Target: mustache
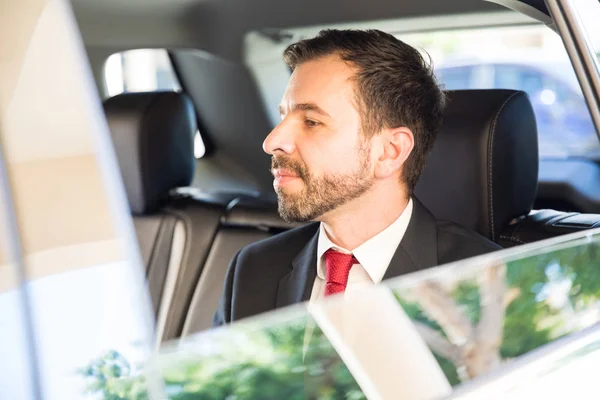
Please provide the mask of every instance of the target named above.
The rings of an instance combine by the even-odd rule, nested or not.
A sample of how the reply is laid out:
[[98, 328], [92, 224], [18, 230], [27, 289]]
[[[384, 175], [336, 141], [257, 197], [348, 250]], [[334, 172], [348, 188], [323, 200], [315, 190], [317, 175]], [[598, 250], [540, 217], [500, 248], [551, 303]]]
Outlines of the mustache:
[[278, 156], [280, 157], [272, 157], [271, 162], [271, 171], [274, 169], [285, 169], [290, 171], [296, 174], [301, 178], [303, 178], [309, 174], [306, 168], [302, 163], [298, 162], [286, 157]]

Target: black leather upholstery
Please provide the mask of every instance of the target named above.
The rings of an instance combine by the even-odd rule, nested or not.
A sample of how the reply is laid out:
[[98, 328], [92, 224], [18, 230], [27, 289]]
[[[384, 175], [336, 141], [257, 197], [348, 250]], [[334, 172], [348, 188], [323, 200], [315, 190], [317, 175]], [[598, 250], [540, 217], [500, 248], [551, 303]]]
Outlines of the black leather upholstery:
[[[146, 271], [147, 281], [154, 312], [158, 319], [157, 340], [175, 338], [181, 330], [183, 322], [172, 316], [186, 311], [195, 288], [195, 284], [202, 271], [202, 263], [209, 253], [220, 219], [232, 197], [231, 195], [212, 198], [205, 196], [200, 201], [180, 187], [189, 185], [193, 178], [195, 159], [193, 152], [193, 138], [196, 132], [196, 118], [191, 100], [184, 94], [170, 92], [124, 94], [108, 99], [104, 106], [132, 213], [140, 250]], [[172, 287], [167, 291], [168, 275], [173, 272]], [[186, 233], [175, 236], [178, 226]]]
[[502, 229], [514, 219], [528, 214], [532, 209], [537, 189], [538, 167], [537, 129], [534, 113], [528, 97], [524, 92], [509, 90], [466, 90], [448, 92], [449, 101], [442, 126], [424, 172], [415, 189], [415, 194], [438, 218], [452, 221], [496, 241]]
[[509, 247], [537, 241], [574, 232], [600, 227], [600, 214], [586, 214], [563, 212], [552, 210], [537, 210], [532, 212], [526, 217], [515, 220], [501, 233], [497, 242], [504, 247]]
[[[201, 123], [203, 136], [212, 157], [204, 157], [198, 160], [194, 185], [208, 191], [227, 191], [252, 195], [273, 191], [270, 170], [270, 158], [262, 149], [262, 141], [273, 127], [266, 115], [262, 98], [251, 72], [245, 65], [231, 62], [198, 50], [175, 50], [170, 53], [181, 84], [195, 104], [198, 118]], [[210, 77], [207, 79], [199, 79], [199, 77]]]
[[106, 114], [132, 213], [136, 215], [148, 214], [156, 211], [167, 201], [169, 192], [173, 188], [189, 185], [193, 178], [195, 163], [193, 148], [193, 139], [197, 130], [195, 112], [191, 100], [184, 94], [172, 92], [155, 92], [153, 93], [142, 93], [122, 94], [108, 99], [104, 105]]

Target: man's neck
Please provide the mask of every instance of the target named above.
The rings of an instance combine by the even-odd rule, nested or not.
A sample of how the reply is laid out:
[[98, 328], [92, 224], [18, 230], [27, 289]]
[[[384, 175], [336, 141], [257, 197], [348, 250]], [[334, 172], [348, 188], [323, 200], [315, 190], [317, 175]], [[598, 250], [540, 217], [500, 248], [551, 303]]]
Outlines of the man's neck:
[[368, 193], [332, 212], [328, 213], [322, 220], [329, 239], [338, 246], [351, 251], [384, 230], [397, 220], [408, 204], [409, 198], [403, 190], [393, 190], [382, 194], [375, 191]]

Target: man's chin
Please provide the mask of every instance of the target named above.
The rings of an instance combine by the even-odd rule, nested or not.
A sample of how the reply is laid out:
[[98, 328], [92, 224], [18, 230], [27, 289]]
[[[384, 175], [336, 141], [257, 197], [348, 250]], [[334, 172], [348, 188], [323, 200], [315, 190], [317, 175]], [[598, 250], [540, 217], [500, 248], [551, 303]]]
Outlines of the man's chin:
[[305, 191], [303, 186], [294, 184], [294, 185], [275, 186], [275, 191], [278, 197], [278, 200], [281, 204], [282, 200], [285, 203], [292, 204], [302, 199], [305, 195]]
[[288, 224], [305, 223], [313, 221], [295, 213], [291, 213], [288, 211], [284, 211], [280, 210], [278, 215]]
[[280, 194], [278, 197], [278, 212], [280, 216], [285, 222], [290, 223], [301, 223], [310, 221], [301, 211], [299, 207], [288, 199], [284, 199]]

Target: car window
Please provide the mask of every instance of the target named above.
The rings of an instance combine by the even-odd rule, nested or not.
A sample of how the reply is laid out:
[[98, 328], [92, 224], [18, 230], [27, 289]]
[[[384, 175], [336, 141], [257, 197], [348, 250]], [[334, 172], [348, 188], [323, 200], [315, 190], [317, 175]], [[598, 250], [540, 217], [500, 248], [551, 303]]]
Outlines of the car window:
[[495, 66], [494, 71], [494, 87], [498, 88], [517, 89], [524, 91], [531, 95], [543, 91], [545, 87], [544, 77], [545, 77], [543, 72], [527, 66], [518, 65], [506, 65], [500, 64]]
[[[305, 303], [284, 309], [273, 310], [245, 321], [235, 321], [226, 329], [215, 329], [162, 347], [156, 358], [157, 374], [163, 378], [165, 392], [182, 394], [178, 398], [223, 398], [225, 392], [232, 398], [263, 399], [266, 393], [301, 393], [297, 398], [390, 399], [554, 399], [570, 398], [574, 387], [596, 396], [576, 396], [577, 400], [598, 398], [592, 378], [600, 358], [600, 314], [597, 307], [600, 297], [600, 272], [594, 262], [600, 246], [600, 235], [581, 232], [576, 236], [556, 238], [537, 247], [518, 247], [401, 277], [361, 291], [360, 296], [346, 296], [342, 302], [328, 297], [317, 303]], [[311, 393], [335, 393], [336, 397], [318, 396]]]
[[529, 96], [537, 119], [540, 158], [573, 157], [600, 158], [600, 143], [575, 74], [561, 40], [557, 34], [543, 25], [532, 24], [525, 26], [491, 27], [396, 35], [401, 39], [421, 49], [431, 55], [439, 81], [447, 89], [509, 89], [525, 91]]
[[[182, 89], [167, 52], [165, 49], [136, 49], [113, 54], [107, 59], [104, 69], [105, 86], [107, 97], [111, 97], [123, 93], [161, 91], [181, 91]], [[194, 137], [194, 152], [197, 159], [201, 158], [205, 153], [205, 146], [199, 131]]]
[[[345, 24], [343, 28], [375, 28], [384, 30], [427, 53], [431, 57], [437, 77], [447, 90], [505, 88], [525, 91], [531, 99], [538, 123], [539, 153], [541, 159], [577, 157], [600, 159], [600, 143], [580, 87], [567, 53], [559, 35], [548, 27], [531, 19], [517, 19], [517, 13], [489, 13], [458, 20], [446, 20], [435, 17], [392, 21]], [[246, 61], [256, 78], [272, 121], [277, 124], [277, 105], [283, 93], [289, 74], [280, 56], [288, 43], [313, 36], [321, 29], [337, 26], [318, 26], [320, 27], [288, 29], [289, 42], [270, 43], [259, 33], [249, 33], [245, 42]], [[498, 20], [503, 20], [506, 25], [498, 26]], [[600, 31], [595, 23], [592, 28], [595, 32]], [[577, 0], [590, 4], [593, 0]]]
[[108, 58], [105, 64], [105, 80], [107, 93], [109, 97], [128, 92], [163, 91], [181, 91], [181, 87], [174, 71], [166, 50], [162, 49], [136, 49], [113, 54]]
[[441, 69], [437, 72], [437, 76], [439, 80], [444, 82], [446, 89], [451, 90], [461, 89], [472, 88], [472, 82], [473, 72], [475, 68], [474, 66], [461, 66], [459, 67], [452, 67]]

